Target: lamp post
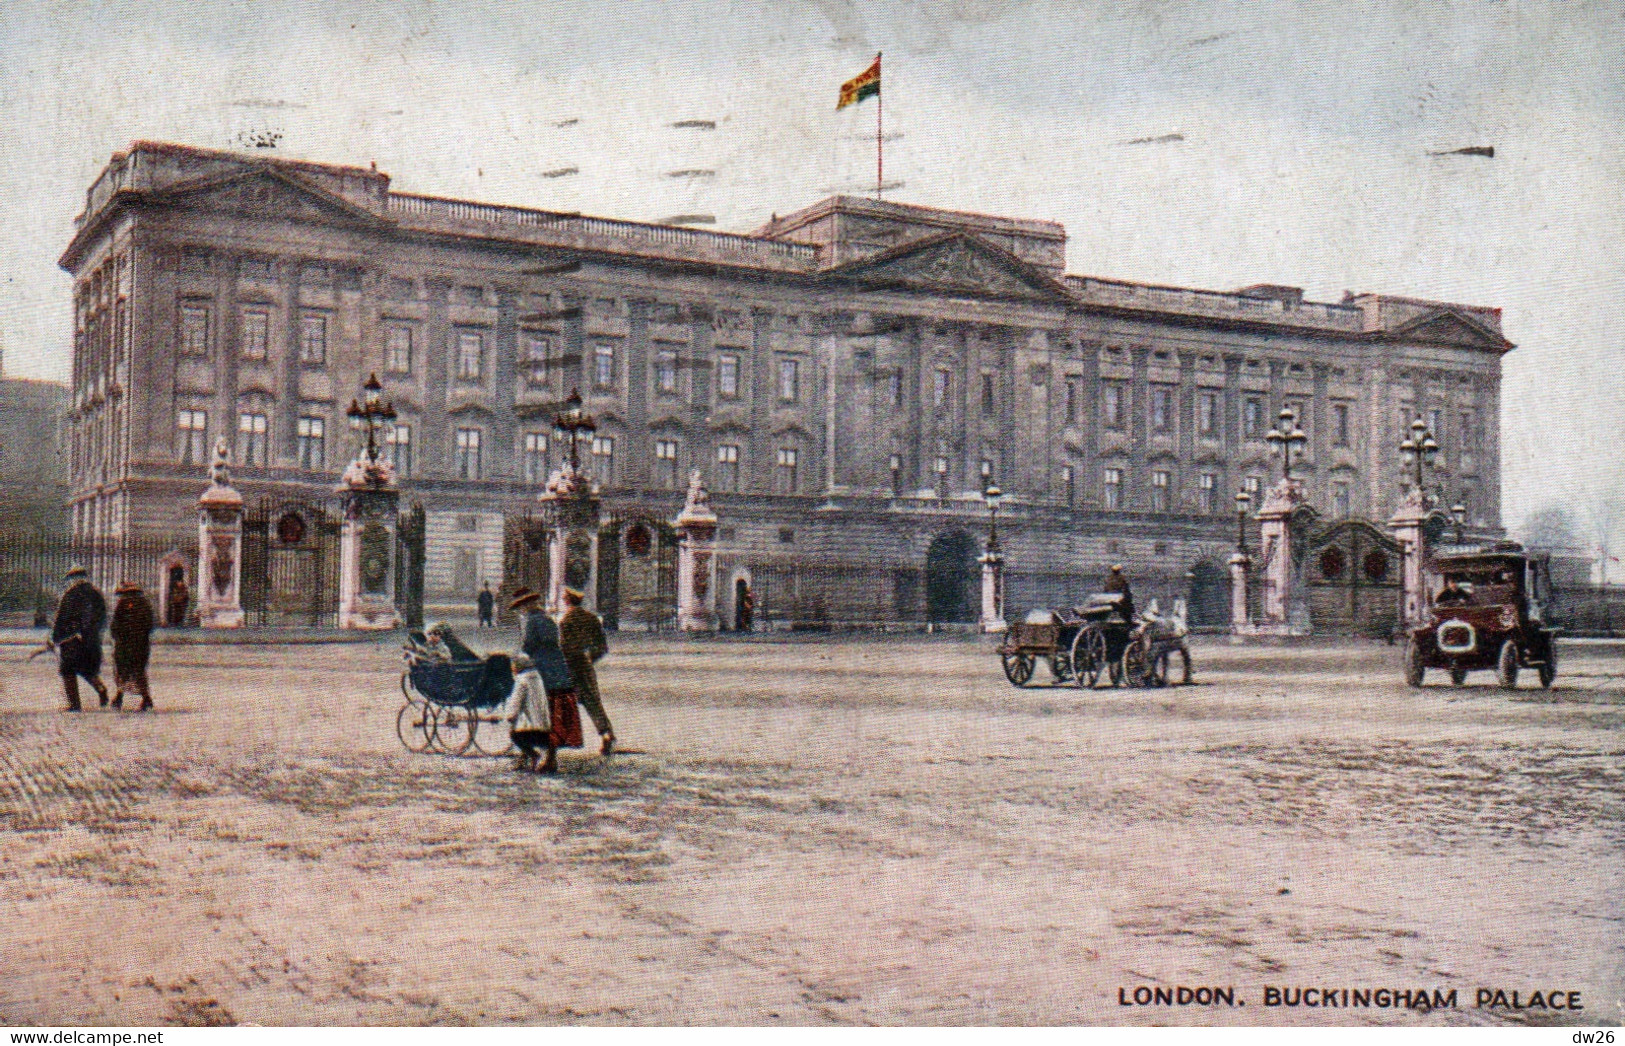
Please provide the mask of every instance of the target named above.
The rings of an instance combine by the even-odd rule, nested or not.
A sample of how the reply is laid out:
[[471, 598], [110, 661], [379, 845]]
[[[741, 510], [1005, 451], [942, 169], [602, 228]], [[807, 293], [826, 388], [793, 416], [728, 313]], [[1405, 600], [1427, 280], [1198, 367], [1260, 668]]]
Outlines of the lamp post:
[[1440, 448], [1425, 421], [1419, 416], [1409, 426], [1409, 437], [1398, 445], [1405, 463], [1414, 469], [1414, 488], [1418, 497], [1423, 497], [1424, 485], [1423, 473], [1426, 466], [1431, 465], [1433, 457], [1437, 455]]
[[578, 389], [573, 389], [570, 395], [564, 403], [565, 410], [555, 418], [555, 431], [561, 436], [568, 436], [570, 443], [570, 461], [572, 472], [579, 472], [577, 440], [584, 433], [590, 436], [597, 428], [595, 420], [583, 411], [583, 400]]
[[1252, 500], [1251, 494], [1246, 489], [1240, 489], [1235, 496], [1237, 520], [1237, 552], [1246, 557], [1247, 551], [1245, 536], [1245, 526], [1250, 504]]
[[369, 464], [378, 462], [378, 445], [375, 430], [380, 423], [393, 422], [398, 415], [391, 404], [381, 400], [382, 386], [373, 372], [363, 386], [363, 399], [359, 402], [354, 398], [346, 412], [353, 430], [359, 431], [365, 426], [367, 439], [366, 454]]
[[1269, 432], [1266, 438], [1272, 446], [1272, 452], [1279, 451], [1283, 456], [1283, 479], [1290, 481], [1293, 448], [1307, 444], [1308, 436], [1297, 426], [1295, 414], [1290, 407], [1283, 407], [1279, 414], [1277, 427]]
[[986, 551], [991, 554], [998, 552], [998, 540], [996, 526], [998, 508], [1003, 496], [1002, 492], [996, 484], [990, 483], [984, 492], [984, 498], [990, 509], [990, 527], [986, 547]]

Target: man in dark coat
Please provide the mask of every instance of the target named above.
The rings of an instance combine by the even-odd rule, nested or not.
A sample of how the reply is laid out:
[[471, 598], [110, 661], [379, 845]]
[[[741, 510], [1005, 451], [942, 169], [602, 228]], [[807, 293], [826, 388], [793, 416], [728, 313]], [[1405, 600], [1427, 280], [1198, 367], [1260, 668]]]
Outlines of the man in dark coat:
[[147, 676], [151, 645], [150, 636], [155, 624], [153, 608], [140, 587], [131, 581], [124, 581], [115, 589], [116, 601], [109, 630], [113, 641], [116, 691], [111, 703], [113, 708], [122, 708], [123, 691], [127, 688], [141, 695], [142, 700], [138, 712], [153, 708]]
[[493, 617], [495, 598], [489, 587], [490, 583], [486, 582], [477, 598], [478, 627], [495, 627]]
[[584, 593], [566, 588], [564, 598], [567, 609], [559, 623], [560, 645], [576, 687], [577, 696], [601, 737], [601, 753], [608, 756], [613, 750], [615, 737], [611, 723], [603, 708], [593, 663], [607, 654], [607, 643], [600, 620], [583, 606]]
[[96, 690], [102, 706], [109, 704], [108, 692], [99, 677], [102, 656], [101, 635], [107, 615], [104, 597], [93, 585], [85, 568], [76, 564], [67, 573], [67, 587], [59, 602], [51, 636], [59, 656], [59, 668], [67, 698], [67, 711], [81, 711], [77, 678], [83, 677]]
[[1104, 592], [1122, 595], [1121, 605], [1124, 619], [1130, 622], [1134, 621], [1135, 613], [1133, 595], [1130, 585], [1121, 565], [1113, 565], [1104, 586]]

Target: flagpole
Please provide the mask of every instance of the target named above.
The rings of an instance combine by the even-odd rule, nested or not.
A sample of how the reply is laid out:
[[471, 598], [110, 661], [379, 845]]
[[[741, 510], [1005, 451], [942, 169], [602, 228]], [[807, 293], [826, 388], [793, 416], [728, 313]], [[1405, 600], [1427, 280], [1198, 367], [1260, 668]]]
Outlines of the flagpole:
[[[878, 201], [883, 200], [883, 107], [884, 83], [882, 78], [882, 89], [876, 93], [877, 107], [877, 179], [876, 196]], [[883, 53], [877, 54], [876, 65], [880, 63]]]

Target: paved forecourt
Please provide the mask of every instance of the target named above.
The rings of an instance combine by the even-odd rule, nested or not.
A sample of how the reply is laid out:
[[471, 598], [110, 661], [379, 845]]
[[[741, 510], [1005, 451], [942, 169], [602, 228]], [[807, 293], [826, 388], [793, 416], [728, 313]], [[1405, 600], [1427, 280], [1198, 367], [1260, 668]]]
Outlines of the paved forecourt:
[[1147, 691], [1008, 686], [986, 640], [925, 638], [696, 641], [618, 636], [600, 678], [625, 756], [567, 753], [555, 780], [516, 775], [505, 761], [408, 754], [395, 737], [400, 661], [392, 644], [159, 646], [152, 674], [157, 714], [63, 714], [51, 664], [0, 645], [0, 871], [0, 1022], [30, 1024], [262, 1023], [1380, 1023], [1619, 1022], [1624, 991], [1625, 657], [1617, 645], [1567, 644], [1557, 690], [1503, 693], [1485, 673], [1461, 687], [1404, 688], [1397, 649], [1375, 643], [1242, 649], [1211, 641], [1195, 648], [1198, 686]]

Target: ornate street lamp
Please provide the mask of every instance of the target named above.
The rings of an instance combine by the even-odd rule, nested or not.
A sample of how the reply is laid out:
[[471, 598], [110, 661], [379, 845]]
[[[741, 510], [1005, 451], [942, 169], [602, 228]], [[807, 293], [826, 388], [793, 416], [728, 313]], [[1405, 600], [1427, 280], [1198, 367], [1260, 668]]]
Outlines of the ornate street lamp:
[[986, 549], [989, 554], [996, 553], [998, 549], [998, 542], [996, 526], [998, 508], [1004, 494], [996, 484], [990, 483], [984, 492], [984, 498], [990, 509], [990, 526]]
[[572, 472], [579, 472], [577, 441], [582, 434], [590, 435], [596, 431], [596, 422], [591, 416], [583, 412], [583, 400], [578, 389], [574, 389], [564, 403], [565, 410], [555, 418], [555, 430], [560, 438], [568, 437], [570, 442], [570, 460]]
[[373, 372], [363, 386], [363, 399], [360, 403], [354, 398], [346, 412], [353, 430], [360, 431], [364, 425], [367, 437], [366, 454], [369, 463], [376, 463], [378, 457], [377, 426], [382, 423], [393, 422], [398, 416], [391, 403], [386, 403], [381, 400], [382, 386]]
[[1283, 407], [1279, 415], [1277, 427], [1269, 432], [1266, 438], [1272, 446], [1272, 452], [1280, 452], [1283, 457], [1283, 480], [1290, 480], [1293, 448], [1302, 446], [1307, 443], [1309, 437], [1297, 426], [1295, 414], [1290, 407]]
[[1425, 466], [1431, 465], [1432, 458], [1438, 454], [1440, 448], [1424, 420], [1419, 416], [1409, 427], [1409, 437], [1399, 445], [1405, 464], [1414, 468], [1414, 488], [1420, 497], [1424, 488], [1423, 472]]
[[1247, 553], [1245, 534], [1245, 526], [1252, 497], [1246, 489], [1240, 489], [1235, 496], [1237, 519], [1237, 551], [1244, 557]]
[[1455, 544], [1460, 547], [1464, 542], [1463, 529], [1467, 511], [1465, 505], [1459, 502], [1451, 506], [1450, 513], [1455, 525]]

